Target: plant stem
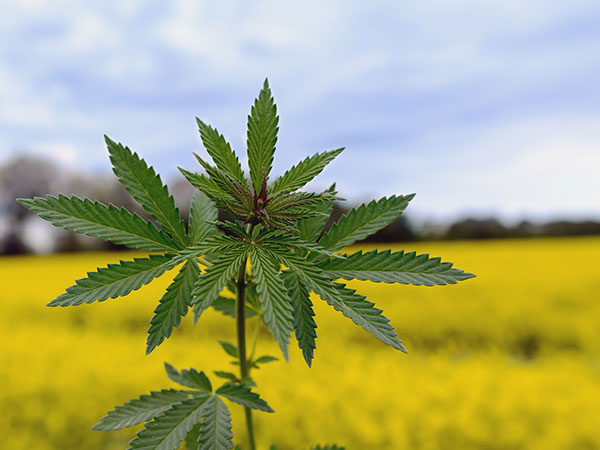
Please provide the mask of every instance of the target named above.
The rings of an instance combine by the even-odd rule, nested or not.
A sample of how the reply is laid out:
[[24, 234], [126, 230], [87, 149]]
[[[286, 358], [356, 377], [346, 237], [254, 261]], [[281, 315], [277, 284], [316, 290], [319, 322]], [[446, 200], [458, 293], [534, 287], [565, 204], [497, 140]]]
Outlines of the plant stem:
[[[243, 382], [248, 375], [248, 363], [246, 355], [245, 316], [245, 306], [246, 274], [247, 258], [245, 258], [239, 268], [237, 282], [236, 320], [237, 325], [238, 348], [240, 368], [240, 377]], [[251, 408], [244, 406], [248, 438], [250, 446], [250, 450], [256, 450], [253, 426]]]

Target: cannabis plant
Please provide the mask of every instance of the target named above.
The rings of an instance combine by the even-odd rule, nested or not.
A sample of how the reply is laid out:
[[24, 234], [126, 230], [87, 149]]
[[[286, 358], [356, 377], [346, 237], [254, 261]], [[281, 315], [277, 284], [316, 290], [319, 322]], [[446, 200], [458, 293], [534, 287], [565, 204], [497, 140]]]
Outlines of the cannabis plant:
[[474, 276], [426, 254], [384, 251], [340, 253], [344, 248], [378, 231], [400, 216], [414, 195], [390, 196], [352, 209], [327, 230], [326, 226], [337, 195], [334, 186], [319, 194], [300, 190], [344, 149], [326, 151], [304, 159], [272, 182], [271, 172], [278, 130], [278, 114], [267, 80], [248, 115], [247, 139], [248, 177], [228, 142], [216, 129], [197, 119], [201, 139], [214, 164], [195, 155], [204, 173], [179, 169], [196, 190], [191, 200], [188, 225], [183, 221], [172, 197], [154, 169], [129, 148], [105, 137], [115, 176], [152, 218], [151, 222], [114, 205], [63, 195], [20, 199], [20, 203], [56, 226], [150, 253], [146, 256], [102, 267], [78, 280], [48, 306], [72, 306], [124, 296], [177, 267], [177, 273], [156, 306], [148, 331], [146, 353], [154, 351], [179, 325], [191, 307], [195, 324], [209, 307], [234, 318], [238, 345], [221, 342], [222, 347], [239, 364], [239, 374], [220, 370], [213, 374], [225, 381], [215, 389], [207, 374], [194, 368], [179, 370], [165, 363], [167, 377], [183, 387], [152, 392], [114, 408], [94, 426], [94, 430], [115, 430], [145, 422], [145, 426], [130, 443], [132, 449], [177, 449], [185, 439], [188, 449], [221, 450], [233, 448], [231, 419], [226, 400], [244, 406], [247, 429], [247, 447], [256, 449], [251, 410], [274, 412], [256, 392], [251, 372], [276, 358], [256, 355], [256, 340], [249, 354], [246, 343], [246, 321], [256, 315], [259, 324], [267, 327], [287, 361], [289, 340], [293, 332], [306, 363], [310, 366], [316, 349], [317, 327], [312, 303], [318, 297], [378, 339], [400, 351], [406, 351], [388, 319], [364, 297], [345, 285], [343, 279], [431, 286], [451, 284]]

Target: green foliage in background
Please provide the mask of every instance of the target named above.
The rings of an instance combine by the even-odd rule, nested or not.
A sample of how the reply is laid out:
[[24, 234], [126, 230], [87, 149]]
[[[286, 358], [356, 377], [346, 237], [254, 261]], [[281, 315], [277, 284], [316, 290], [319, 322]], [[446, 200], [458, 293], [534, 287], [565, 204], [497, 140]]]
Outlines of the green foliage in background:
[[[177, 449], [184, 440], [188, 449], [221, 450], [234, 448], [230, 413], [226, 401], [244, 406], [249, 448], [256, 449], [251, 410], [274, 412], [256, 392], [251, 371], [278, 358], [256, 354], [256, 339], [263, 324], [270, 331], [287, 361], [289, 341], [293, 332], [307, 364], [311, 365], [316, 347], [317, 328], [311, 292], [378, 339], [398, 350], [406, 351], [388, 319], [372, 303], [339, 280], [360, 280], [430, 286], [452, 284], [474, 276], [426, 254], [383, 251], [357, 252], [349, 255], [335, 253], [387, 226], [403, 212], [414, 195], [388, 197], [357, 207], [339, 219], [328, 231], [325, 226], [337, 195], [334, 186], [320, 194], [299, 191], [341, 153], [341, 149], [316, 154], [298, 163], [273, 182], [269, 182], [278, 131], [277, 111], [267, 80], [249, 114], [247, 139], [249, 174], [247, 178], [234, 151], [218, 131], [198, 119], [201, 139], [214, 165], [195, 155], [205, 173], [180, 171], [197, 190], [191, 201], [187, 229], [172, 197], [158, 175], [134, 151], [105, 137], [115, 176], [153, 219], [149, 222], [125, 210], [86, 199], [63, 196], [19, 200], [22, 204], [54, 225], [151, 253], [146, 257], [107, 265], [79, 280], [48, 306], [72, 306], [124, 296], [179, 266], [178, 272], [157, 305], [148, 330], [146, 353], [150, 353], [171, 335], [191, 307], [196, 323], [207, 308], [214, 308], [236, 320], [237, 344], [221, 342], [223, 349], [239, 366], [239, 374], [220, 370], [214, 375], [226, 381], [215, 389], [205, 373], [192, 368], [179, 370], [165, 363], [167, 376], [183, 388], [150, 392], [113, 409], [93, 429], [109, 431], [142, 423], [146, 425], [130, 443], [131, 449]], [[246, 349], [246, 320], [259, 317], [251, 352]], [[227, 219], [218, 220], [218, 209], [225, 211]], [[314, 449], [341, 449], [332, 445]]]

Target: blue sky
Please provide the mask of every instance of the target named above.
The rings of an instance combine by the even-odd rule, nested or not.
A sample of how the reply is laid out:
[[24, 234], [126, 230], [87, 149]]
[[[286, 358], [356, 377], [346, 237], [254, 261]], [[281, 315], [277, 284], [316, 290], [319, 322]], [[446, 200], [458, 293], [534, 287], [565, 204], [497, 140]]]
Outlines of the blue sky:
[[351, 1], [259, 2], [150, 1], [49, 2], [27, 1], [3, 2], [0, 20], [0, 163], [24, 151], [47, 156], [71, 167], [100, 172], [110, 170], [102, 137], [104, 133], [138, 151], [169, 180], [176, 176], [176, 167], [196, 168], [191, 151], [202, 152], [193, 117], [197, 116], [217, 127], [245, 158], [245, 123], [250, 104], [268, 75], [281, 114], [279, 142], [274, 174], [314, 152], [345, 146], [346, 150], [310, 187], [318, 190], [337, 180], [341, 195], [354, 202], [396, 193], [418, 193], [410, 209], [415, 217], [444, 220], [468, 214], [496, 214], [508, 220], [526, 217], [534, 219], [600, 217], [600, 2], [554, 1], [355, 2]]

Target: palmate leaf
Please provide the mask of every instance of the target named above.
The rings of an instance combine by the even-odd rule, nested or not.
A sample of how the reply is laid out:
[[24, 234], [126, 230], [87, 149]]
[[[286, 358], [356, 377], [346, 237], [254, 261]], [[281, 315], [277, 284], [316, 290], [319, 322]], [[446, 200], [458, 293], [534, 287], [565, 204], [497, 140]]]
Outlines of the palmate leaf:
[[[299, 232], [299, 237], [304, 240], [309, 242], [313, 242], [317, 241], [323, 232], [326, 225], [331, 215], [334, 203], [334, 200], [330, 200], [314, 207], [319, 214], [314, 217], [309, 218], [298, 221], [296, 227]], [[334, 198], [337, 194], [334, 183], [326, 192], [329, 192]]]
[[260, 192], [264, 174], [268, 177], [271, 170], [277, 137], [278, 127], [278, 119], [276, 106], [267, 80], [265, 80], [263, 87], [252, 107], [248, 120], [247, 143], [248, 164], [250, 169], [250, 176], [255, 192]]
[[199, 244], [216, 232], [216, 228], [213, 222], [217, 220], [218, 212], [214, 204], [202, 191], [196, 190], [193, 195], [191, 200], [188, 233], [191, 245]]
[[226, 405], [218, 396], [213, 394], [208, 399], [202, 406], [201, 411], [201, 415], [203, 418], [200, 428], [199, 443], [198, 450], [228, 450], [233, 448], [233, 444], [232, 440], [233, 436], [232, 430], [231, 417]]
[[66, 289], [66, 292], [50, 302], [47, 306], [72, 306], [97, 301], [101, 302], [108, 299], [126, 295], [132, 291], [136, 290], [160, 276], [166, 271], [171, 269], [180, 263], [179, 259], [167, 254], [168, 255], [151, 255], [147, 258], [136, 258], [132, 261], [122, 261], [118, 264], [109, 264], [104, 268], [100, 268], [95, 272], [88, 272], [88, 277], [76, 280], [76, 284]]
[[452, 267], [452, 263], [444, 262], [438, 257], [430, 258], [428, 254], [417, 255], [415, 251], [407, 253], [401, 251], [392, 253], [390, 250], [382, 251], [373, 250], [366, 253], [359, 251], [342, 259], [330, 260], [319, 265], [331, 279], [342, 278], [348, 280], [354, 279], [377, 282], [409, 284], [430, 286], [452, 284], [474, 277], [474, 275]]
[[211, 306], [212, 302], [218, 298], [220, 293], [227, 284], [230, 279], [232, 279], [246, 259], [248, 254], [248, 247], [240, 247], [223, 251], [213, 265], [209, 266], [204, 273], [196, 281], [193, 293], [195, 297], [193, 301], [194, 315], [194, 322], [196, 322], [204, 310]]
[[335, 150], [319, 153], [305, 159], [290, 169], [282, 176], [275, 181], [269, 191], [271, 195], [278, 194], [285, 194], [293, 192], [301, 188], [314, 178], [336, 157], [345, 149], [341, 148]]
[[272, 408], [263, 400], [259, 396], [259, 395], [251, 391], [249, 387], [239, 384], [226, 383], [217, 389], [215, 392], [221, 396], [226, 398], [231, 401], [250, 408], [267, 412], [274, 412]]
[[177, 209], [173, 198], [169, 193], [167, 187], [162, 183], [160, 176], [156, 174], [153, 168], [148, 166], [146, 162], [128, 148], [115, 142], [105, 135], [105, 139], [113, 166], [113, 171], [121, 183], [126, 189], [160, 225], [174, 239], [183, 247], [188, 243], [184, 224]]
[[182, 174], [194, 187], [198, 189], [211, 199], [216, 205], [218, 207], [238, 212], [243, 212], [243, 210], [238, 207], [234, 198], [226, 192], [221, 189], [215, 182], [215, 181], [204, 175], [188, 171], [182, 168], [178, 168]]
[[210, 392], [212, 391], [212, 386], [207, 376], [201, 371], [199, 372], [194, 368], [178, 370], [171, 365], [165, 362], [164, 365], [168, 377], [173, 381], [184, 386], [203, 391]]
[[146, 424], [144, 429], [137, 434], [137, 437], [130, 442], [130, 449], [159, 450], [173, 450], [179, 448], [180, 443], [185, 439], [186, 435], [200, 419], [205, 403], [211, 398], [210, 394], [201, 394], [199, 393], [191, 398], [175, 404], [161, 415]]
[[288, 360], [288, 347], [290, 333], [293, 327], [292, 307], [288, 296], [286, 287], [278, 276], [278, 268], [279, 264], [275, 261], [260, 247], [255, 247], [251, 255], [251, 259], [252, 269], [256, 284], [260, 302], [263, 313], [262, 319], [272, 333], [280, 347], [285, 359]]
[[182, 402], [190, 397], [190, 393], [180, 390], [171, 389], [151, 392], [149, 395], [143, 395], [136, 399], [130, 400], [121, 406], [117, 406], [91, 428], [94, 430], [101, 430], [106, 431], [117, 430], [144, 422], [160, 415], [175, 404]]
[[389, 321], [382, 313], [380, 309], [374, 308], [374, 304], [366, 300], [364, 296], [356, 294], [354, 290], [348, 289], [342, 284], [332, 282], [321, 269], [309, 261], [294, 254], [287, 252], [283, 249], [278, 249], [275, 245], [271, 245], [268, 250], [283, 264], [290, 268], [308, 288], [316, 293], [325, 301], [361, 327], [385, 343], [399, 350], [406, 352]]
[[311, 368], [314, 351], [316, 348], [316, 339], [317, 335], [316, 330], [317, 326], [314, 319], [315, 315], [312, 302], [309, 296], [309, 291], [303, 283], [301, 282], [296, 274], [288, 270], [281, 273], [281, 277], [288, 289], [288, 293], [293, 307], [294, 328], [295, 334], [299, 347], [308, 366]]
[[393, 196], [364, 204], [357, 208], [352, 210], [342, 217], [332, 226], [330, 230], [323, 235], [319, 242], [323, 247], [329, 250], [334, 251], [338, 250], [357, 241], [361, 240], [385, 227], [394, 220], [402, 213], [414, 196], [414, 194], [404, 196]]
[[194, 283], [201, 273], [199, 266], [194, 260], [189, 259], [184, 264], [160, 300], [158, 305], [151, 320], [147, 338], [146, 355], [151, 352], [167, 338], [171, 335], [173, 329], [179, 326], [183, 317], [187, 314], [189, 306], [192, 300], [192, 292]]
[[225, 139], [216, 129], [196, 118], [203, 144], [209, 154], [218, 168], [225, 171], [231, 175], [244, 186], [248, 188], [248, 185], [238, 158], [228, 142]]
[[82, 199], [76, 196], [68, 197], [61, 194], [57, 197], [50, 195], [44, 198], [38, 197], [31, 199], [17, 199], [21, 204], [58, 227], [62, 227], [66, 229], [137, 249], [161, 252], [175, 251], [180, 247], [168, 235], [160, 231], [151, 223], [145, 221], [136, 214], [132, 214], [124, 208], [118, 208], [111, 204], [107, 206], [99, 202], [92, 201], [86, 198]]

